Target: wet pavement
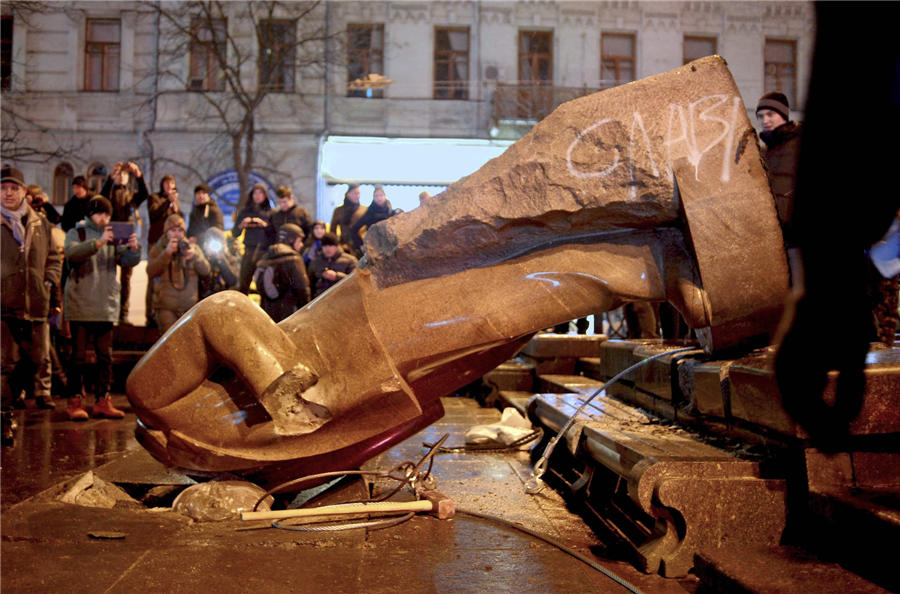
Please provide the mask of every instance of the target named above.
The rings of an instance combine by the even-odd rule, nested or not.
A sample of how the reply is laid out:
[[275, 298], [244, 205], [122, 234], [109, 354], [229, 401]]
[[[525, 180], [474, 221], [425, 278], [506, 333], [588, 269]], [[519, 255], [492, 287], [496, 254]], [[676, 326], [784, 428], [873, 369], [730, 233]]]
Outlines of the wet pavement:
[[[76, 424], [67, 420], [61, 403], [55, 411], [21, 411], [16, 447], [2, 449], [2, 580], [4, 592], [64, 591], [69, 592], [193, 591], [246, 592], [393, 592], [399, 590], [418, 592], [623, 592], [627, 589], [556, 547], [507, 526], [459, 513], [450, 521], [419, 514], [403, 524], [381, 530], [357, 529], [341, 532], [314, 533], [272, 529], [266, 522], [195, 522], [164, 507], [148, 508], [135, 502], [121, 503], [108, 510], [61, 503], [54, 498], [86, 471], [124, 487], [133, 495], [155, 484], [184, 485], [192, 480], [159, 466], [133, 439], [134, 416], [129, 413], [124, 421], [96, 420]], [[678, 580], [643, 574], [615, 555], [550, 488], [535, 496], [525, 495], [523, 485], [532, 470], [527, 452], [439, 454], [432, 469], [437, 488], [452, 498], [460, 509], [496, 516], [546, 535], [592, 560], [643, 592], [678, 593], [697, 591], [698, 583], [693, 576]], [[447, 445], [462, 445], [464, 431], [473, 425], [497, 422], [500, 411], [481, 408], [471, 399], [446, 398], [446, 417], [370, 462], [365, 468], [386, 470], [403, 461], [418, 461], [426, 450], [422, 445], [448, 434]], [[315, 504], [366, 499], [371, 486], [356, 479], [342, 482], [316, 497]], [[117, 406], [127, 409], [127, 401], [120, 395], [113, 397]], [[388, 487], [378, 480], [371, 487], [377, 492]]]

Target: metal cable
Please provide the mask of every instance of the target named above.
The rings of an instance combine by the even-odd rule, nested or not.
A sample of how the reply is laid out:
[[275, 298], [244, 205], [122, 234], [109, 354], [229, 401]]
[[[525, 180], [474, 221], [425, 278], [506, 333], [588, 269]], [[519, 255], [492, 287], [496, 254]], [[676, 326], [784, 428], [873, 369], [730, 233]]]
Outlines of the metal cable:
[[[543, 430], [539, 428], [505, 446], [470, 444], [470, 445], [450, 447], [440, 447], [436, 448], [436, 453], [464, 453], [468, 452], [477, 453], [498, 453], [510, 451], [517, 451], [521, 446], [540, 439], [543, 435]], [[423, 442], [423, 446], [427, 448], [435, 447], [433, 443]]]
[[467, 515], [477, 518], [494, 522], [519, 531], [541, 540], [557, 548], [591, 567], [631, 592], [635, 594], [642, 594], [642, 591], [610, 570], [600, 565], [591, 559], [548, 536], [534, 531], [523, 526], [498, 517], [469, 510], [456, 508], [456, 513]]
[[536, 494], [543, 490], [544, 484], [542, 477], [547, 469], [549, 458], [558, 443], [574, 423], [576, 419], [594, 398], [613, 384], [616, 383], [630, 373], [654, 360], [667, 356], [692, 351], [698, 354], [706, 352], [693, 346], [659, 353], [643, 360], [625, 369], [617, 374], [602, 386], [592, 393], [570, 417], [548, 444], [541, 457], [535, 465], [531, 477], [525, 484], [525, 492], [529, 494]]

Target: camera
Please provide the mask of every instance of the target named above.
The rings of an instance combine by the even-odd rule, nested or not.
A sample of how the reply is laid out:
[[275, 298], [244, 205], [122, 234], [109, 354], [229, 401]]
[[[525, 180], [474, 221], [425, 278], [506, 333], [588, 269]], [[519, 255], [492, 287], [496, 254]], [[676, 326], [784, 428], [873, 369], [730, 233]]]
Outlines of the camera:
[[217, 239], [207, 239], [204, 245], [206, 253], [211, 254], [218, 254], [224, 251], [224, 246], [223, 242]]
[[188, 240], [181, 238], [178, 242], [178, 248], [179, 252], [183, 255], [187, 253], [187, 252], [191, 250], [191, 245]]
[[122, 245], [127, 244], [129, 238], [135, 231], [133, 223], [127, 222], [114, 221], [108, 224], [113, 230], [113, 245]]

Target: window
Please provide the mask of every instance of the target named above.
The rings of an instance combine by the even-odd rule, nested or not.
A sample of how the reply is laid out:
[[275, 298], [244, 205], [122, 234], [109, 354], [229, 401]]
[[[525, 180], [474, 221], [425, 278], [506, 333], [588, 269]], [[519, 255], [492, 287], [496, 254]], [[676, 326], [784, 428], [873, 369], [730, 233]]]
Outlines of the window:
[[547, 31], [519, 31], [519, 83], [548, 84], [552, 83], [552, 56], [553, 34]]
[[468, 99], [469, 41], [469, 27], [455, 28], [436, 27], [435, 32], [434, 61], [434, 99]]
[[89, 192], [91, 195], [100, 193], [101, 190], [108, 174], [106, 167], [101, 163], [92, 163], [88, 169], [87, 181], [89, 188]]
[[553, 35], [552, 31], [519, 31], [518, 64], [519, 86], [517, 101], [517, 117], [533, 120], [541, 119], [551, 110], [553, 99], [552, 95]]
[[53, 185], [52, 202], [57, 205], [64, 204], [68, 198], [70, 194], [71, 183], [74, 176], [74, 171], [72, 166], [67, 163], [62, 163], [55, 167]]
[[601, 36], [601, 88], [606, 88], [633, 81], [635, 77], [635, 36], [631, 34], [620, 34], [608, 33]]
[[119, 87], [120, 37], [120, 21], [116, 19], [88, 19], [86, 25], [85, 62], [85, 69], [84, 90], [89, 91], [117, 91]]
[[13, 26], [13, 19], [12, 15], [2, 15], [2, 27], [0, 27], [0, 89], [7, 90], [11, 90], [12, 62]]
[[791, 106], [796, 105], [796, 41], [790, 40], [783, 40], [767, 39], [765, 43], [764, 58], [765, 62], [764, 81], [764, 89], [766, 93], [776, 91], [780, 91], [786, 95]]
[[220, 56], [224, 64], [227, 49], [226, 40], [226, 19], [193, 19], [192, 28], [190, 58], [190, 76], [187, 90], [194, 91], [216, 92], [224, 90], [224, 79], [221, 75], [220, 68]]
[[[347, 97], [358, 97], [383, 98], [383, 88], [350, 88], [353, 82], [366, 80], [370, 74], [384, 75], [384, 64], [383, 60], [384, 44], [384, 26], [380, 24], [349, 24], [347, 28], [348, 40], [348, 84]], [[352, 86], [359, 87], [358, 83]]]
[[289, 93], [294, 91], [294, 78], [296, 47], [295, 33], [296, 23], [292, 20], [267, 20], [260, 22], [259, 33], [260, 58], [259, 62], [260, 86], [270, 91]]
[[690, 36], [685, 36], [683, 42], [683, 62], [684, 64], [700, 58], [717, 54], [717, 39], [714, 37]]

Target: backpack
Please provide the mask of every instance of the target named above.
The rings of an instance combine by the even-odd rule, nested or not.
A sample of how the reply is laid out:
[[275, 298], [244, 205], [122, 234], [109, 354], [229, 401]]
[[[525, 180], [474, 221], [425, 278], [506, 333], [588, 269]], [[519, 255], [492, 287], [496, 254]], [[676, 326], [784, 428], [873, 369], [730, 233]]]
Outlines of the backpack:
[[254, 276], [254, 281], [259, 292], [271, 300], [276, 300], [281, 296], [283, 284], [275, 266], [257, 267]]

